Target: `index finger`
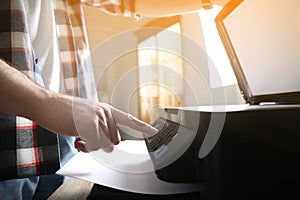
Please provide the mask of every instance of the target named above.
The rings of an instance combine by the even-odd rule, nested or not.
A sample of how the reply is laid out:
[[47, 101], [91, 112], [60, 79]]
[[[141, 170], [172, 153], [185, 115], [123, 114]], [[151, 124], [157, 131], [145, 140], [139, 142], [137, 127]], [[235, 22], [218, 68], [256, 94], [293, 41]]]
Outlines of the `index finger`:
[[112, 114], [115, 121], [118, 126], [125, 126], [148, 135], [151, 136], [155, 135], [158, 131], [157, 129], [146, 123], [142, 121], [127, 113], [125, 113], [117, 109], [113, 108], [112, 109]]

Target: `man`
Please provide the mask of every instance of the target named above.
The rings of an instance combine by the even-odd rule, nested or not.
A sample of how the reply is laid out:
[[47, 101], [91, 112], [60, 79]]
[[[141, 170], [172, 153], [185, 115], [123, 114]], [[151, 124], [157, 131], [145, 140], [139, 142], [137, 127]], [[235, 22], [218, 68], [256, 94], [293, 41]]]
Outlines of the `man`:
[[[157, 130], [131, 116], [121, 112], [106, 104], [96, 102], [95, 86], [93, 82], [92, 68], [88, 60], [89, 52], [83, 18], [81, 5], [79, 1], [56, 0], [49, 1], [23, 0], [1, 1], [0, 10], [2, 24], [0, 30], [0, 91], [1, 95], [0, 100], [0, 129], [1, 136], [0, 147], [0, 199], [45, 199], [63, 182], [63, 177], [54, 174], [57, 169], [76, 153], [73, 146], [74, 136], [78, 137], [74, 145], [77, 149], [83, 151], [93, 151], [99, 149], [109, 152], [113, 150], [113, 146], [120, 142], [120, 137], [117, 130], [117, 125], [128, 126], [148, 134], [154, 134]], [[97, 6], [108, 11], [126, 15], [131, 13], [125, 9], [125, 4], [115, 5], [107, 1], [89, 1], [89, 4]]]
[[98, 103], [93, 80], [92, 68], [89, 59], [89, 50], [82, 12], [81, 3], [97, 7], [109, 13], [139, 18], [139, 14], [152, 16], [176, 14], [198, 9], [202, 6], [201, 1], [190, 0], [186, 1], [174, 0], [171, 5], [168, 1], [155, 1], [141, 0], [137, 1], [123, 0], [118, 1], [112, 0], [56, 0], [48, 1], [26, 0], [2, 0], [0, 7], [1, 22], [0, 33], [0, 114], [0, 132], [1, 136], [0, 147], [0, 199], [46, 199], [63, 181], [63, 177], [54, 174], [57, 169], [76, 153], [73, 144], [75, 135], [79, 138], [75, 141], [75, 146], [78, 150], [87, 152], [102, 149], [110, 153], [114, 146], [120, 142], [117, 126], [127, 126], [150, 135], [155, 134], [157, 130], [133, 117], [122, 112], [106, 104]]

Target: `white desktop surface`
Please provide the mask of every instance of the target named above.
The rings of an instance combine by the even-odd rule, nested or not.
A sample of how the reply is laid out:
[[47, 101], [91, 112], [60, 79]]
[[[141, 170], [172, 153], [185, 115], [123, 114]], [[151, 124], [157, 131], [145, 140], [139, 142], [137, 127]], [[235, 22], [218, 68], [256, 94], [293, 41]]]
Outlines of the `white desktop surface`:
[[200, 185], [192, 184], [182, 184], [165, 182], [158, 179], [153, 170], [152, 163], [148, 154], [144, 140], [128, 140], [122, 142], [116, 146], [114, 151], [108, 154], [100, 150], [92, 154], [88, 153], [83, 153], [81, 152], [76, 155], [57, 172], [57, 174], [73, 177], [92, 182], [101, 185], [121, 190], [138, 193], [149, 194], [172, 194], [200, 191]]
[[237, 112], [253, 111], [262, 110], [266, 110], [285, 109], [298, 109], [300, 108], [300, 104], [281, 104], [269, 103], [265, 103], [267, 104], [255, 105], [246, 104], [226, 105], [219, 105], [199, 106], [184, 107], [164, 108], [171, 111], [174, 110], [188, 111], [203, 112], [220, 112], [224, 113]]

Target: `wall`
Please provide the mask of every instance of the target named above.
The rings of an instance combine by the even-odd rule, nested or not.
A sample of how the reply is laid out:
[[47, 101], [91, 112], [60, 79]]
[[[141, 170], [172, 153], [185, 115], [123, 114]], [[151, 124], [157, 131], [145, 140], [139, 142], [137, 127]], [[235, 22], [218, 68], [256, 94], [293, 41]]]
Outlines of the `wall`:
[[[205, 77], [209, 75], [207, 67], [207, 60], [205, 50], [205, 46], [202, 32], [201, 27], [201, 22], [198, 13], [193, 13], [189, 14], [182, 15], [182, 32], [186, 41], [183, 45], [183, 53], [185, 57], [194, 59], [195, 66], [185, 62], [185, 77], [191, 84], [194, 90], [193, 91], [185, 90], [189, 92], [184, 96], [186, 97], [185, 101], [187, 106], [191, 106], [195, 105], [194, 99], [198, 100], [196, 101], [197, 105], [201, 105], [220, 104], [224, 103], [227, 104], [240, 104], [245, 103], [240, 93], [238, 86], [236, 85], [227, 86], [223, 88], [209, 89], [209, 83]], [[225, 99], [218, 98], [220, 95], [225, 97]], [[196, 98], [193, 97], [196, 96]]]
[[[90, 7], [84, 7], [87, 28], [90, 46], [92, 54], [91, 55], [94, 66], [95, 76], [100, 100], [105, 102], [112, 103], [114, 106], [137, 116], [138, 112], [138, 95], [137, 91], [138, 81], [136, 52], [135, 52], [137, 41], [134, 32], [137, 28], [142, 27], [154, 19], [148, 18], [144, 18], [138, 21], [120, 16], [112, 16], [94, 8]], [[203, 105], [207, 105], [212, 103], [211, 95], [215, 91], [210, 91], [206, 82], [203, 78], [207, 72], [207, 63], [201, 65], [201, 71], [199, 74], [199, 68], [193, 66], [194, 63], [187, 60], [184, 62], [185, 76], [187, 83], [185, 86], [186, 92], [184, 101], [186, 106]], [[201, 25], [198, 14], [187, 14], [182, 16], [182, 31], [187, 42], [183, 42], [183, 53], [184, 57], [191, 57], [196, 58], [196, 62], [203, 62], [205, 58], [199, 61], [200, 55], [198, 51], [200, 47], [204, 47], [203, 37], [201, 34]], [[237, 86], [225, 87], [225, 92], [226, 98], [224, 103], [232, 104], [243, 103], [242, 99]], [[195, 45], [196, 51], [191, 50], [190, 45]]]
[[[138, 79], [136, 67], [137, 65], [136, 53], [127, 51], [134, 51], [136, 48], [136, 38], [134, 34], [135, 29], [141, 27], [152, 19], [150, 18], [143, 18], [142, 20], [136, 21], [135, 19], [127, 18], [120, 16], [113, 16], [105, 13], [95, 8], [87, 6], [84, 6], [85, 17], [91, 52], [91, 56], [94, 68], [96, 83], [100, 101], [109, 103], [122, 110], [137, 116], [138, 112], [138, 106], [137, 102], [138, 96], [136, 92], [132, 94], [128, 92], [128, 88], [136, 88], [138, 84]], [[126, 79], [130, 80], [125, 83]]]

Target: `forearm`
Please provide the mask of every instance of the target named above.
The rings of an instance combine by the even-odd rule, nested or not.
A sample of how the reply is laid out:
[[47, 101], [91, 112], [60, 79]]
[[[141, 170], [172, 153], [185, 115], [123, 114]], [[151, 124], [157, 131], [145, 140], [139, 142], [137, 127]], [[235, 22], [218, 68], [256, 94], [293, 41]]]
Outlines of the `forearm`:
[[72, 112], [72, 99], [66, 96], [57, 94], [39, 86], [22, 73], [0, 60], [0, 112], [7, 114], [25, 117], [34, 121], [45, 128], [55, 132], [56, 133], [64, 135], [76, 135]]
[[0, 59], [0, 91], [1, 95], [0, 102], [0, 110], [2, 113], [21, 116], [25, 117], [29, 117], [35, 115], [36, 110], [31, 108], [36, 104], [37, 104], [41, 101], [46, 98], [47, 94], [45, 90], [34, 83], [26, 76], [24, 74], [10, 66], [6, 63]]

